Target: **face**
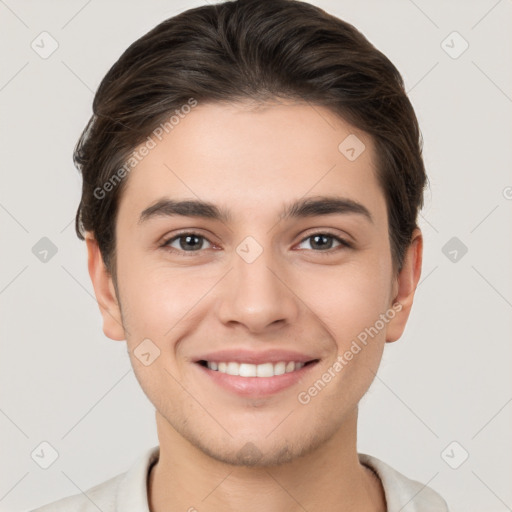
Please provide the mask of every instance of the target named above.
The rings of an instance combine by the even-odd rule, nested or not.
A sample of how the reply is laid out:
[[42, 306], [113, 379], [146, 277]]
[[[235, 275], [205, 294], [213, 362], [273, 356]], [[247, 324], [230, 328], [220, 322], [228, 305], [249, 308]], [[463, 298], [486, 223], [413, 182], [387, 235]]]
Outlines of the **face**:
[[[400, 278], [393, 274], [385, 197], [377, 182], [372, 140], [322, 107], [299, 104], [266, 105], [257, 109], [240, 104], [199, 104], [168, 133], [131, 172], [120, 202], [116, 226], [118, 301], [106, 306], [104, 332], [113, 339], [126, 339], [133, 369], [144, 391], [154, 405], [164, 429], [177, 434], [208, 455], [228, 463], [265, 465], [285, 462], [308, 453], [337, 434], [357, 410], [357, 404], [370, 385], [380, 361], [384, 344], [401, 336], [409, 308], [392, 307], [400, 292]], [[350, 134], [366, 147], [357, 158], [341, 144]], [[98, 294], [100, 277], [93, 278]]]

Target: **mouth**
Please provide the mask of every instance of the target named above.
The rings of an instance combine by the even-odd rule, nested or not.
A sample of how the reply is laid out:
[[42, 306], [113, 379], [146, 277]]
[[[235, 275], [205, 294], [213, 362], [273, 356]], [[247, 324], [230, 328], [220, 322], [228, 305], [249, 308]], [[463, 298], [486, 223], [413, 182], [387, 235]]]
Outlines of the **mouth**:
[[232, 349], [201, 356], [194, 360], [194, 367], [200, 371], [201, 379], [206, 378], [205, 386], [218, 386], [225, 391], [246, 398], [260, 398], [269, 397], [298, 385], [303, 378], [319, 363], [321, 359], [303, 354], [287, 351], [267, 351], [259, 353]]
[[256, 377], [261, 378], [269, 378], [295, 372], [306, 366], [316, 363], [319, 359], [315, 359], [304, 362], [298, 361], [280, 361], [275, 363], [271, 362], [265, 362], [260, 364], [256, 364], [245, 362], [240, 363], [235, 361], [229, 361], [221, 362], [201, 360], [197, 363], [210, 370], [224, 374], [246, 378]]

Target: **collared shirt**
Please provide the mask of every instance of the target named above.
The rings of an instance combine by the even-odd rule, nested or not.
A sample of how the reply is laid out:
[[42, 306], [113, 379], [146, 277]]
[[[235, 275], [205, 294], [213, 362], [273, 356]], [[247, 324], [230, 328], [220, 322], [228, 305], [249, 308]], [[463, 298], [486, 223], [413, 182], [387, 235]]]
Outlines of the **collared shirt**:
[[[157, 462], [159, 455], [159, 446], [155, 446], [144, 453], [128, 471], [90, 488], [83, 493], [67, 497], [33, 510], [32, 512], [99, 512], [150, 512], [148, 503], [147, 488], [148, 476], [152, 465]], [[385, 493], [388, 512], [448, 512], [447, 504], [441, 496], [429, 487], [408, 478], [377, 458], [363, 453], [358, 453], [360, 462], [374, 471], [380, 479]]]

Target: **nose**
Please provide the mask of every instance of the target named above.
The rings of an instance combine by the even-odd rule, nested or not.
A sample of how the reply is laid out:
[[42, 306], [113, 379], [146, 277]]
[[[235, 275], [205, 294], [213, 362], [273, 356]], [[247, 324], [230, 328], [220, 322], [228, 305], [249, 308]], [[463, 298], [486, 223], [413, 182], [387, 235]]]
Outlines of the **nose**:
[[278, 265], [277, 259], [273, 258], [270, 250], [264, 250], [255, 261], [249, 262], [237, 254], [234, 255], [233, 268], [222, 282], [221, 296], [218, 309], [218, 319], [226, 325], [242, 325], [251, 333], [259, 333], [269, 330], [277, 329], [289, 324], [293, 325], [298, 319], [300, 307], [300, 301], [293, 289], [293, 283], [290, 283], [290, 272], [286, 272], [284, 265]]

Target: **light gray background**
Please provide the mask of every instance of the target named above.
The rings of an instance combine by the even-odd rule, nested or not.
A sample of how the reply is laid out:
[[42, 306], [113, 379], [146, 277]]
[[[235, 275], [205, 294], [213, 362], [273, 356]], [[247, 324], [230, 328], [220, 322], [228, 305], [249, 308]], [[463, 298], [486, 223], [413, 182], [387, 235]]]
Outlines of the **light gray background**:
[[[512, 343], [512, 172], [512, 0], [447, 1], [442, 0], [350, 1], [318, 0], [311, 2], [353, 24], [396, 64], [402, 73], [424, 135], [424, 157], [431, 183], [420, 220], [425, 239], [424, 268], [411, 318], [402, 340], [387, 346], [378, 376], [361, 404], [358, 451], [374, 454], [408, 476], [431, 486], [445, 497], [453, 512], [504, 511], [512, 508]], [[82, 183], [71, 161], [72, 149], [91, 112], [93, 93], [105, 73], [127, 46], [162, 20], [204, 2], [196, 1], [0, 0], [0, 37], [1, 179], [0, 202], [1, 250], [0, 280], [1, 334], [0, 383], [0, 511], [22, 511], [86, 489], [127, 469], [147, 448], [157, 444], [153, 410], [133, 375], [124, 342], [111, 341], [102, 334], [100, 316], [86, 267], [86, 246], [75, 237], [73, 221]], [[30, 456], [43, 440], [53, 445], [60, 457], [47, 469], [42, 469]], [[49, 32], [60, 47], [44, 60], [30, 46], [43, 30]], [[447, 54], [441, 43], [455, 30], [469, 43], [469, 48], [456, 59]], [[59, 251], [44, 264], [31, 251], [32, 247], [43, 237], [48, 237]], [[453, 236], [469, 248], [453, 262], [441, 250]], [[462, 42], [452, 37], [445, 42], [456, 52]], [[450, 468], [461, 460], [466, 450], [470, 457], [457, 469]]]

